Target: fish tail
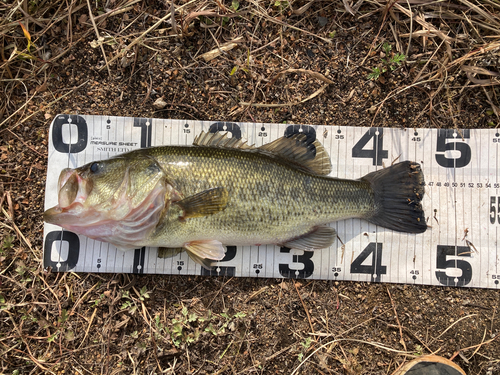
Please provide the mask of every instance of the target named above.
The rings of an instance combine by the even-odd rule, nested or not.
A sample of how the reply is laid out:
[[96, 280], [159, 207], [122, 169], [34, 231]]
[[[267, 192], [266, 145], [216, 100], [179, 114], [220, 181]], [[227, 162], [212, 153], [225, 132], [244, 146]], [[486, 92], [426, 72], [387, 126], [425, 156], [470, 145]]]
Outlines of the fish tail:
[[370, 173], [361, 179], [370, 183], [374, 193], [374, 210], [364, 218], [372, 223], [395, 231], [413, 233], [422, 233], [427, 229], [427, 225], [421, 203], [424, 193], [424, 177], [419, 164], [409, 161], [405, 161], [384, 169]]

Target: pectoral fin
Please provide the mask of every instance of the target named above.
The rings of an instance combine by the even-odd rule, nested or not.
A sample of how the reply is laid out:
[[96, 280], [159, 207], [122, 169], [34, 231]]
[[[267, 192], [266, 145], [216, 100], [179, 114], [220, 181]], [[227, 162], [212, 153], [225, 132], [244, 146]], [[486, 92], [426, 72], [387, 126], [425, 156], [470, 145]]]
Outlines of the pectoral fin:
[[226, 208], [228, 201], [228, 193], [226, 189], [221, 187], [210, 189], [186, 198], [175, 203], [183, 209], [183, 214], [182, 219], [201, 217], [211, 215], [221, 211]]
[[184, 244], [184, 247], [189, 253], [205, 259], [220, 260], [224, 258], [226, 250], [222, 243], [216, 240], [205, 240], [203, 241], [192, 241]]
[[304, 235], [286, 242], [281, 245], [293, 249], [308, 251], [323, 249], [331, 246], [335, 239], [337, 235], [335, 229], [327, 226], [320, 226], [315, 228], [310, 232]]

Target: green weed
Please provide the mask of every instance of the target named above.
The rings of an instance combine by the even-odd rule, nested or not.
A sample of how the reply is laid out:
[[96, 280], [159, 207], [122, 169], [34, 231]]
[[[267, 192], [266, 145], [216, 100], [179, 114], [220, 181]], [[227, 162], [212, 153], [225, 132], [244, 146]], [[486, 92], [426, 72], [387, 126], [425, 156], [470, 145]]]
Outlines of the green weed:
[[405, 61], [406, 57], [404, 54], [397, 53], [393, 54], [392, 51], [392, 47], [389, 43], [385, 42], [382, 46], [382, 50], [383, 50], [387, 58], [385, 59], [381, 59], [383, 65], [380, 68], [379, 66], [372, 68], [372, 72], [368, 74], [367, 78], [371, 80], [378, 80], [381, 75], [389, 71], [393, 71], [396, 69]]
[[308, 349], [310, 348], [312, 340], [310, 337], [307, 337], [304, 342], [301, 342], [300, 345], [302, 346], [302, 350], [298, 355], [298, 359], [301, 363], [302, 361], [304, 356]]

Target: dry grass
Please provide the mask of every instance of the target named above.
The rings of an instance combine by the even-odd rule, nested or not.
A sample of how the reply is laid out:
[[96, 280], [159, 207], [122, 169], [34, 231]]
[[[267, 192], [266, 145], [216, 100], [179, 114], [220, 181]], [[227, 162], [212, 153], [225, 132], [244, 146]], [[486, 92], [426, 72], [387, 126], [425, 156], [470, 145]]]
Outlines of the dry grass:
[[498, 295], [496, 291], [348, 283], [151, 276], [55, 274], [41, 268], [43, 189], [46, 162], [48, 125], [56, 113], [64, 112], [269, 122], [324, 123], [417, 127], [498, 127], [499, 119], [500, 4], [494, 0], [421, 1], [232, 1], [206, 0], [145, 2], [137, 0], [83, 1], [23, 0], [12, 2], [0, 1], [0, 252], [0, 372], [5, 374], [70, 372], [82, 374], [154, 373], [227, 374], [267, 373], [389, 374], [410, 357], [433, 352], [454, 359], [471, 374], [492, 374], [500, 372]]

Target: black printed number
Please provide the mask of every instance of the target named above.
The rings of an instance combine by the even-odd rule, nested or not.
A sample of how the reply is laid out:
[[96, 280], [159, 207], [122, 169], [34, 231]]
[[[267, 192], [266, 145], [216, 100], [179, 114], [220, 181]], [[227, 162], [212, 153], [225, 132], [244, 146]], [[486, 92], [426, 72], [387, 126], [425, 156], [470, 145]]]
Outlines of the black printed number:
[[[371, 242], [368, 245], [352, 263], [350, 271], [353, 274], [371, 274], [371, 282], [380, 282], [381, 278], [381, 275], [385, 275], [387, 272], [387, 267], [382, 265], [382, 243]], [[371, 261], [371, 265], [365, 265], [363, 264], [370, 255], [372, 256]]]
[[[295, 267], [291, 268], [289, 264], [279, 264], [279, 270], [280, 274], [284, 277], [296, 279], [306, 278], [311, 276], [314, 271], [314, 264], [311, 259], [314, 253], [309, 251], [303, 251], [303, 255], [293, 255], [292, 265]], [[290, 249], [286, 247], [280, 247], [280, 253], [290, 253]], [[300, 269], [294, 268], [298, 265], [304, 266]]]
[[[235, 276], [236, 267], [232, 266], [219, 266], [212, 269], [213, 270], [208, 270], [202, 267], [201, 270], [201, 276], [227, 276], [231, 277]], [[220, 262], [221, 263], [230, 261], [234, 259], [236, 255], [237, 251], [237, 246], [227, 246], [225, 256]]]
[[141, 142], [140, 147], [143, 148], [147, 148], [151, 147], [152, 129], [152, 119], [138, 118], [134, 118], [134, 122], [133, 126], [135, 127], [139, 127], [141, 130]]
[[241, 129], [239, 125], [235, 123], [227, 122], [218, 122], [211, 124], [209, 128], [209, 133], [215, 133], [224, 131], [228, 131], [231, 135], [233, 137], [237, 139], [241, 139], [242, 138]]
[[[352, 150], [352, 157], [361, 158], [370, 158], [373, 160], [373, 164], [378, 166], [382, 165], [383, 159], [388, 159], [388, 151], [383, 149], [383, 128], [372, 128], [368, 130], [354, 146]], [[366, 149], [364, 148], [372, 138], [373, 140], [372, 149]]]
[[490, 220], [491, 224], [496, 224], [494, 223], [500, 224], [500, 197], [497, 197], [493, 196], [491, 197], [490, 198]]
[[[449, 285], [464, 286], [470, 283], [472, 276], [472, 268], [470, 263], [465, 260], [456, 258], [466, 257], [470, 257], [470, 248], [465, 246], [456, 246], [438, 245], [437, 249], [436, 268], [444, 271], [436, 271], [436, 276], [439, 282], [444, 285]], [[456, 268], [462, 271], [460, 276], [449, 276], [446, 272]], [[454, 257], [455, 259], [447, 259], [450, 257]]]
[[[78, 235], [72, 232], [66, 231], [52, 231], [47, 234], [44, 245], [44, 268], [51, 267], [53, 271], [60, 272], [65, 272], [73, 269], [77, 265], [79, 257], [80, 243]], [[53, 243], [59, 244], [62, 248], [62, 242], [67, 242], [68, 255], [66, 260], [59, 259], [61, 260], [54, 261], [51, 259]]]
[[[54, 121], [52, 128], [52, 140], [54, 147], [58, 152], [65, 153], [78, 153], [86, 149], [88, 137], [88, 130], [86, 121], [82, 117], [75, 115], [59, 115]], [[70, 138], [69, 142], [65, 142], [63, 134], [64, 133], [68, 135], [72, 138], [72, 128], [76, 126], [76, 142], [72, 143]]]
[[[443, 167], [450, 168], [461, 168], [467, 166], [471, 160], [471, 147], [466, 143], [461, 141], [461, 139], [470, 139], [470, 129], [465, 129], [459, 133], [453, 129], [439, 129], [438, 133], [436, 151], [435, 157], [438, 164]], [[461, 155], [457, 158], [448, 158], [444, 155], [446, 151], [459, 151]]]

